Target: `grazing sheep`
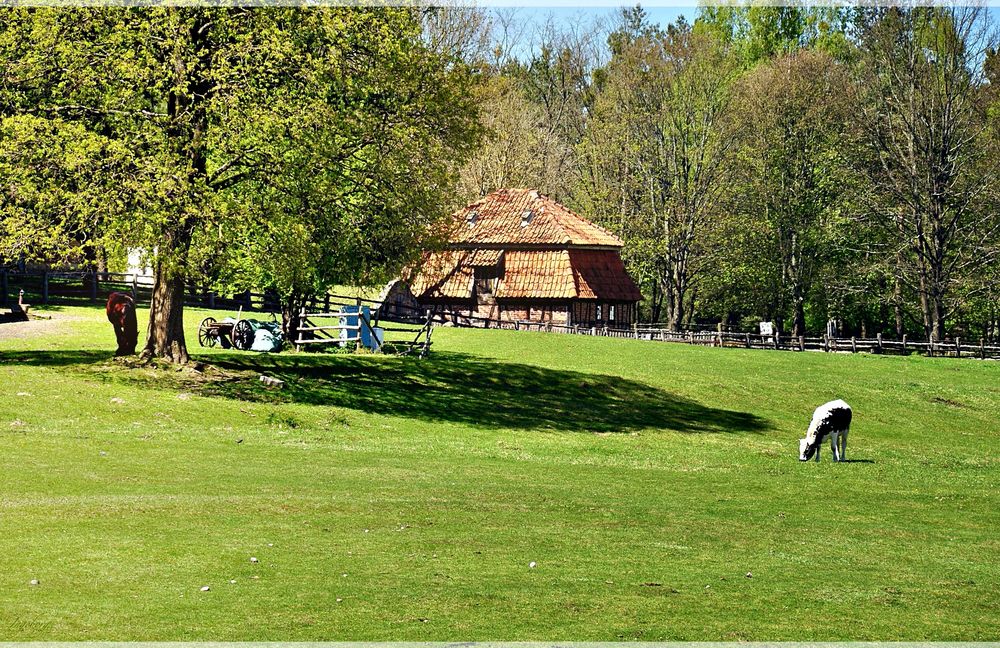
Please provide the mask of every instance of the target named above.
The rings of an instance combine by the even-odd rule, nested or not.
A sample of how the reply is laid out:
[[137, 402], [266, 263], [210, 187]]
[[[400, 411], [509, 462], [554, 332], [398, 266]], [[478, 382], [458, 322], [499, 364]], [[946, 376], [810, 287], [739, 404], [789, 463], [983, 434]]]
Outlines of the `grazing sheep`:
[[815, 453], [815, 459], [818, 463], [820, 446], [826, 437], [830, 437], [834, 461], [844, 461], [846, 457], [847, 438], [852, 418], [852, 411], [850, 406], [842, 400], [834, 400], [816, 408], [805, 438], [801, 439], [799, 445], [799, 461], [808, 461]]

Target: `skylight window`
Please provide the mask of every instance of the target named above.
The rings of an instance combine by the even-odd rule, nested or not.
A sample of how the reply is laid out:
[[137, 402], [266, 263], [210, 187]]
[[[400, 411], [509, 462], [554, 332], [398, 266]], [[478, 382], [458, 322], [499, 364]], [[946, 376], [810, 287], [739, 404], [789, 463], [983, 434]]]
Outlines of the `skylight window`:
[[478, 218], [478, 211], [472, 211], [467, 214], [466, 219], [467, 223], [469, 227], [473, 227], [475, 225]]
[[534, 216], [534, 212], [530, 210], [527, 210], [522, 213], [521, 222], [521, 227], [526, 227], [530, 223]]

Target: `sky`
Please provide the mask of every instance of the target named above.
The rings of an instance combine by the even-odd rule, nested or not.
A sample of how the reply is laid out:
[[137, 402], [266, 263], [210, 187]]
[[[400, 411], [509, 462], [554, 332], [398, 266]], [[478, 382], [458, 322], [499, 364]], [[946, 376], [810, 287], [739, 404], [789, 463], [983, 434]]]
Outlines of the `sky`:
[[[516, 8], [517, 16], [525, 22], [541, 26], [552, 17], [556, 22], [569, 21], [585, 23], [615, 15], [621, 7], [635, 6], [638, 0], [623, 3], [618, 0], [542, 0], [530, 6], [530, 0], [486, 0], [480, 6], [497, 9]], [[683, 15], [689, 22], [693, 22], [699, 11], [697, 4], [692, 4], [692, 0], [652, 0], [639, 2], [652, 22], [664, 27]], [[1000, 0], [959, 0], [959, 2], [982, 2], [994, 25], [1000, 25]], [[931, 4], [942, 4], [935, 0], [925, 0]], [[764, 0], [764, 2], [775, 2], [775, 0]]]
[[[634, 6], [635, 3], [616, 4], [611, 1], [601, 5], [581, 5], [580, 0], [569, 0], [562, 6], [517, 6], [525, 1], [512, 2], [510, 6], [516, 6], [518, 13], [527, 20], [537, 23], [545, 22], [550, 15], [557, 20], [573, 20], [598, 18], [612, 15], [620, 6]], [[643, 4], [643, 7], [653, 22], [664, 25], [674, 21], [678, 16], [683, 15], [691, 22], [699, 11], [695, 5], [661, 6], [650, 7]], [[503, 6], [498, 3], [489, 6], [498, 7]]]
[[[533, 7], [517, 6], [515, 1], [508, 7], [493, 3], [487, 3], [487, 10], [494, 9], [498, 11], [514, 11], [518, 21], [526, 27], [519, 47], [514, 48], [515, 55], [519, 58], [531, 55], [533, 26], [541, 29], [551, 18], [557, 25], [563, 22], [586, 25], [596, 21], [609, 19], [616, 15], [622, 6], [634, 6], [635, 2], [616, 5], [609, 3], [602, 6], [587, 6]], [[661, 26], [666, 26], [682, 15], [691, 23], [697, 15], [698, 11], [697, 6], [657, 7], [648, 7], [643, 3], [643, 8], [651, 21]], [[526, 0], [518, 0], [522, 6]]]

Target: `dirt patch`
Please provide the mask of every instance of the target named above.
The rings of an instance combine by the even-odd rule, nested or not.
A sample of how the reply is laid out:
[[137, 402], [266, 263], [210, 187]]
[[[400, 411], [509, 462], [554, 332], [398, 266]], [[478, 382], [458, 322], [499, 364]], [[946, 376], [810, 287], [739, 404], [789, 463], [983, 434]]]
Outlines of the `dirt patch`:
[[235, 383], [246, 383], [252, 387], [257, 387], [257, 374], [252, 371], [236, 371], [220, 368], [210, 364], [195, 362], [184, 365], [178, 365], [159, 359], [142, 359], [138, 355], [114, 358], [92, 365], [89, 370], [96, 374], [112, 378], [128, 380], [138, 383], [147, 383], [187, 390], [177, 396], [183, 400], [189, 399], [193, 394], [212, 395], [224, 385]]
[[44, 313], [45, 319], [34, 319], [24, 322], [16, 322], [0, 323], [0, 341], [4, 340], [30, 338], [58, 333], [66, 322], [82, 320], [83, 318], [56, 313]]
[[958, 408], [963, 408], [966, 406], [962, 403], [951, 399], [940, 397], [935, 396], [931, 398], [931, 402], [944, 405], [951, 407]]

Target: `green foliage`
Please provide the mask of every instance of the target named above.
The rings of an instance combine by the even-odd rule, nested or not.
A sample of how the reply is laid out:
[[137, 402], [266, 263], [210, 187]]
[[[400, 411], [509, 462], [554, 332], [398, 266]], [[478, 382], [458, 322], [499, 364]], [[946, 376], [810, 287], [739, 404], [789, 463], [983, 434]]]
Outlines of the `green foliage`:
[[[626, 260], [638, 279], [663, 296], [666, 321], [675, 328], [685, 325], [692, 297], [691, 288], [695, 277], [704, 270], [706, 229], [712, 226], [726, 178], [725, 158], [732, 143], [733, 130], [727, 122], [730, 88], [738, 73], [733, 60], [717, 41], [680, 24], [666, 33], [641, 24], [642, 14], [628, 15], [625, 26], [610, 37], [615, 54], [604, 70], [601, 87], [591, 113], [586, 136], [580, 146], [583, 179], [577, 199], [585, 212], [621, 236], [626, 244]], [[659, 318], [654, 294], [653, 320]]]
[[[814, 51], [802, 51], [759, 66], [741, 78], [733, 108], [741, 129], [733, 163], [737, 170], [729, 204], [732, 220], [722, 231], [721, 254], [749, 280], [738, 293], [746, 296], [741, 309], [756, 308], [758, 315], [781, 323], [786, 313], [791, 313], [793, 335], [805, 334], [805, 304], [824, 266], [832, 261], [839, 231], [852, 224], [846, 211], [855, 174], [848, 153], [854, 144], [849, 134], [850, 108], [847, 98], [849, 83], [847, 70], [830, 56]], [[726, 293], [733, 289], [724, 276], [714, 275], [709, 280], [719, 292]], [[822, 310], [829, 310], [831, 295], [817, 295]]]
[[711, 34], [732, 48], [748, 68], [775, 57], [794, 53], [802, 49], [813, 49], [824, 52], [840, 59], [846, 59], [852, 55], [853, 47], [848, 35], [855, 10], [839, 7], [762, 6], [721, 6], [702, 6], [695, 24], [695, 30]]
[[[476, 113], [468, 92], [472, 79], [466, 65], [424, 44], [420, 11], [402, 8], [274, 8], [266, 10], [169, 8], [129, 8], [121, 11], [64, 9], [6, 10], [0, 33], [0, 58], [6, 65], [0, 92], [4, 129], [33, 128], [52, 136], [37, 138], [28, 157], [20, 151], [32, 136], [25, 132], [4, 138], [3, 160], [16, 189], [5, 204], [4, 252], [57, 262], [71, 251], [63, 242], [77, 233], [94, 246], [124, 245], [146, 251], [165, 282], [174, 277], [199, 277], [225, 287], [275, 287], [284, 295], [313, 293], [337, 282], [374, 282], [395, 273], [425, 245], [443, 214], [455, 168], [477, 136]], [[25, 231], [30, 210], [32, 237], [15, 239], [9, 230]], [[45, 174], [36, 173], [37, 160], [50, 161]]]
[[87, 130], [81, 125], [59, 119], [45, 119], [32, 115], [0, 116], [0, 177], [4, 178], [0, 198], [0, 260], [53, 261], [60, 263], [78, 263], [93, 256], [102, 244], [100, 233], [107, 223], [109, 214], [123, 209], [131, 199], [116, 181], [128, 163], [128, 155], [118, 142]]

